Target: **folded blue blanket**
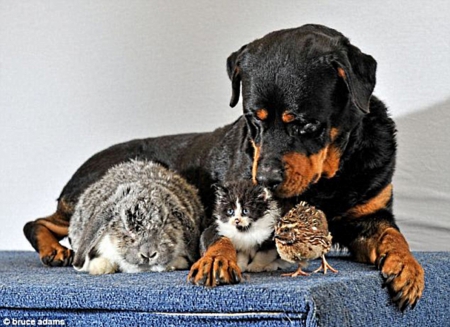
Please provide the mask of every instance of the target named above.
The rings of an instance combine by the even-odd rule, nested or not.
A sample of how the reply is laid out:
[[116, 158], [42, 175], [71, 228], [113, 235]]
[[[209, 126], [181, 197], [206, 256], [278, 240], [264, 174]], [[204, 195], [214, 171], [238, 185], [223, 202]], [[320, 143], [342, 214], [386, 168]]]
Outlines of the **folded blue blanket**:
[[[415, 256], [426, 271], [426, 285], [424, 296], [415, 309], [402, 313], [392, 305], [386, 290], [381, 288], [382, 280], [378, 271], [373, 267], [352, 262], [347, 256], [338, 254], [328, 256], [329, 262], [340, 273], [314, 274], [308, 277], [281, 277], [279, 272], [247, 274], [244, 282], [237, 285], [212, 288], [197, 287], [187, 283], [187, 271], [131, 274], [118, 273], [113, 275], [93, 276], [77, 272], [72, 268], [47, 268], [40, 263], [36, 253], [30, 252], [0, 252], [0, 325], [16, 325], [28, 319], [46, 325], [91, 326], [156, 326], [221, 325], [240, 326], [252, 324], [269, 326], [450, 326], [450, 287], [449, 282], [450, 252], [415, 252]], [[318, 261], [311, 263], [311, 268], [321, 265]]]

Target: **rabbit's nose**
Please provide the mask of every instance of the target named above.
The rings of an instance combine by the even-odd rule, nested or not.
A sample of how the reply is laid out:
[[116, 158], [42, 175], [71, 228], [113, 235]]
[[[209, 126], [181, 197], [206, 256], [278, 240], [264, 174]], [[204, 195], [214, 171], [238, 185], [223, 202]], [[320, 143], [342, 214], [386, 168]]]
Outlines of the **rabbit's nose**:
[[141, 252], [140, 255], [142, 259], [146, 260], [146, 261], [155, 259], [158, 255], [158, 252], [156, 251], [152, 251], [154, 252], [144, 253]]

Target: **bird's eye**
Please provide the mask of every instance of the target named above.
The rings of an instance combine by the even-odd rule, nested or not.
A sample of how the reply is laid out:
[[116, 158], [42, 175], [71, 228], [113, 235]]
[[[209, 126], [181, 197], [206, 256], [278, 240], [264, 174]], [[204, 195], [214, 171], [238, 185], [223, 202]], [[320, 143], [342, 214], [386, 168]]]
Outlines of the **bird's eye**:
[[244, 215], [248, 215], [249, 211], [249, 210], [245, 208], [242, 210], [242, 214]]
[[227, 210], [227, 214], [228, 216], [232, 216], [234, 214], [234, 210], [230, 208], [230, 209]]

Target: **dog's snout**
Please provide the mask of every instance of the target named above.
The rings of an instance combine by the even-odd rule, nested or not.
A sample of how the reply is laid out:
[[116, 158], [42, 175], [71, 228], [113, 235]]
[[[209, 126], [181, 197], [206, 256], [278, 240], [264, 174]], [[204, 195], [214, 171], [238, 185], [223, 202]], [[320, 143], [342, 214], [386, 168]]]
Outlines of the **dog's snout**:
[[282, 173], [280, 169], [276, 168], [269, 164], [264, 164], [259, 166], [258, 173], [256, 177], [258, 184], [261, 184], [273, 189], [275, 189], [278, 185], [282, 183], [283, 179]]

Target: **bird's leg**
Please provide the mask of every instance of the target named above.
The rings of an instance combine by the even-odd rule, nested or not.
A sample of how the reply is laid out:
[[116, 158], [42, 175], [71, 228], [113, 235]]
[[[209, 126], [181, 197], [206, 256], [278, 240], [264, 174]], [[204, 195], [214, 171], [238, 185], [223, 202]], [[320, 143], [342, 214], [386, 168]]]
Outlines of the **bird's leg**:
[[325, 256], [326, 255], [322, 255], [322, 262], [321, 266], [317, 269], [312, 272], [315, 273], [316, 273], [322, 270], [325, 275], [328, 269], [335, 273], [339, 272], [335, 269], [326, 261]]
[[297, 270], [295, 272], [282, 274], [281, 276], [286, 277], [284, 276], [296, 277], [301, 275], [302, 276], [309, 276], [310, 274], [303, 271], [302, 269], [302, 265], [300, 263], [299, 266]]

